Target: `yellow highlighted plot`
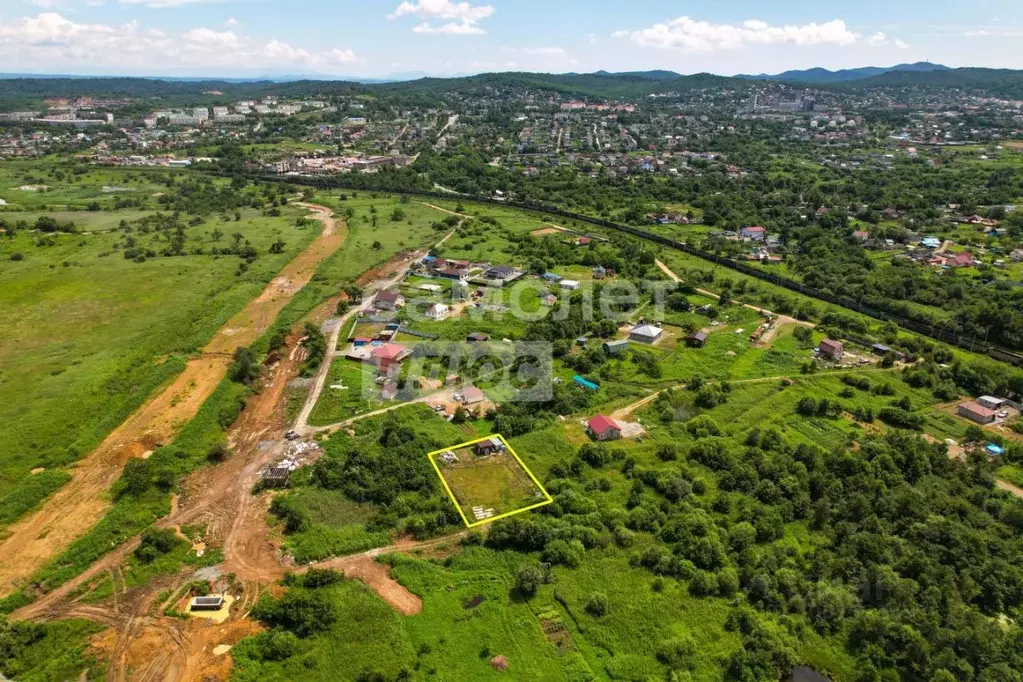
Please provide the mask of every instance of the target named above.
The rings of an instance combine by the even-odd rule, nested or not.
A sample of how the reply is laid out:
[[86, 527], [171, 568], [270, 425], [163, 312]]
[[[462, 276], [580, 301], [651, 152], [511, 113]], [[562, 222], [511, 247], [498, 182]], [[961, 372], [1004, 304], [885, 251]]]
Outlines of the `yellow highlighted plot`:
[[552, 502], [551, 496], [501, 435], [496, 434], [432, 452], [427, 455], [446, 491], [467, 527], [475, 527], [543, 506]]

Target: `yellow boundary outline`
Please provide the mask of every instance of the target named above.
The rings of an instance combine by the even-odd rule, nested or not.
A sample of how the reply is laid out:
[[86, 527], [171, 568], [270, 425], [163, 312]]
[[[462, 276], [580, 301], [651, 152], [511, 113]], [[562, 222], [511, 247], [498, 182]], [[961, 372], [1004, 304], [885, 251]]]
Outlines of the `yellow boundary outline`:
[[[481, 526], [513, 515], [532, 510], [551, 503], [553, 499], [548, 492], [501, 434], [494, 434], [453, 446], [448, 447], [428, 453], [427, 456], [438, 476], [445, 490], [466, 526], [470, 528]], [[495, 437], [499, 439], [545, 497], [544, 501], [522, 508], [470, 523], [462, 510], [461, 506], [454, 495], [435, 460], [436, 456], [447, 452], [470, 446], [483, 441], [489, 440]]]

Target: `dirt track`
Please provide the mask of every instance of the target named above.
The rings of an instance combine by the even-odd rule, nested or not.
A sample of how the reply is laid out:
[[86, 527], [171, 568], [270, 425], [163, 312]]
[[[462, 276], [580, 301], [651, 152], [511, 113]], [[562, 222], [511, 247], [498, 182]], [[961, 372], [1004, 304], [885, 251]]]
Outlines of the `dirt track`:
[[41, 567], [99, 521], [110, 505], [105, 493], [117, 479], [125, 462], [170, 441], [181, 427], [191, 419], [225, 376], [230, 364], [230, 354], [239, 346], [248, 345], [265, 332], [283, 307], [312, 277], [317, 266], [340, 246], [343, 239], [328, 208], [307, 204], [298, 204], [315, 212], [324, 225], [322, 233], [288, 264], [260, 295], [227, 322], [203, 350], [205, 354], [189, 361], [184, 371], [159, 393], [150, 399], [109, 435], [97, 449], [75, 464], [72, 480], [44, 503], [43, 507], [13, 525], [0, 545], [0, 594], [7, 594], [16, 589]]

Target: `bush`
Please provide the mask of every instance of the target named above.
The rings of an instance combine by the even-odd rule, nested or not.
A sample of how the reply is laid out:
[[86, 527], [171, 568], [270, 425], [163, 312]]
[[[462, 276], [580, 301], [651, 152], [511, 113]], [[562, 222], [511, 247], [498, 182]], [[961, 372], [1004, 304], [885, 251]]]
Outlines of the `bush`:
[[278, 602], [266, 596], [252, 608], [252, 616], [274, 627], [281, 627], [303, 638], [329, 629], [337, 621], [337, 615], [332, 602], [322, 599], [320, 595], [301, 588], [294, 588], [288, 590]]
[[173, 550], [179, 541], [174, 531], [170, 529], [162, 529], [150, 528], [143, 533], [139, 547], [134, 552], [134, 556], [143, 563], [151, 563], [161, 556], [167, 554]]
[[582, 544], [579, 540], [565, 540], [557, 539], [549, 541], [545, 546], [542, 555], [543, 561], [553, 564], [565, 565], [571, 568], [577, 568], [580, 564], [585, 550]]
[[251, 644], [255, 651], [255, 658], [264, 661], [281, 661], [291, 657], [297, 648], [299, 641], [295, 634], [279, 628], [261, 633], [254, 637]]
[[606, 594], [598, 592], [591, 595], [585, 606], [585, 610], [592, 615], [596, 617], [601, 617], [605, 615], [609, 608], [609, 601]]
[[15, 252], [10, 255], [9, 259], [12, 261], [23, 261], [24, 259], [24, 255], [20, 252]]
[[656, 655], [657, 660], [670, 669], [676, 670], [690, 668], [690, 658], [696, 653], [696, 644], [690, 636], [682, 636], [662, 642], [659, 646]]

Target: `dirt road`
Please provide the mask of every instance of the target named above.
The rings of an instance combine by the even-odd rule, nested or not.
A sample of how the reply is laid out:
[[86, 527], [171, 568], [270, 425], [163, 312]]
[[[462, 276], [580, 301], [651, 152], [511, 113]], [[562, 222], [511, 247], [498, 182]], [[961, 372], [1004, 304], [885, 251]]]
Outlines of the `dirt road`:
[[[802, 321], [787, 315], [783, 315], [759, 306], [735, 300], [731, 303], [737, 304], [765, 315], [769, 315], [776, 318], [775, 322], [759, 341], [758, 345], [766, 345], [776, 337], [781, 327], [790, 324], [795, 324], [812, 328], [817, 325], [808, 321]], [[654, 260], [659, 269], [673, 281], [677, 283], [682, 281], [668, 266], [658, 259]], [[720, 294], [696, 287], [697, 292], [710, 297], [719, 298]]]
[[204, 354], [189, 361], [184, 371], [159, 393], [151, 398], [109, 435], [97, 449], [75, 464], [71, 481], [46, 501], [42, 507], [12, 526], [0, 545], [0, 594], [7, 594], [18, 588], [34, 573], [100, 520], [110, 504], [106, 494], [129, 458], [141, 456], [171, 441], [181, 427], [192, 419], [226, 374], [235, 348], [251, 343], [265, 332], [283, 307], [312, 277], [318, 265], [339, 247], [343, 238], [327, 208], [308, 204], [299, 204], [314, 212], [323, 225], [322, 233], [290, 262], [256, 299], [252, 300], [221, 329], [203, 350]]
[[[373, 293], [368, 291], [364, 294], [362, 303], [336, 320], [327, 342], [328, 357], [324, 359], [315, 378], [311, 389], [293, 427], [299, 433], [305, 435], [327, 429], [309, 427], [308, 420], [321, 394], [330, 372], [331, 359], [343, 354], [337, 350], [340, 333], [350, 319], [371, 306], [373, 302]], [[404, 258], [397, 265], [397, 271], [381, 285], [376, 287], [376, 290], [386, 289], [395, 285], [403, 279], [411, 266], [425, 255], [428, 251], [418, 251]], [[443, 245], [456, 231], [452, 230], [436, 243], [434, 248]], [[460, 215], [434, 206], [430, 206], [438, 210]]]

